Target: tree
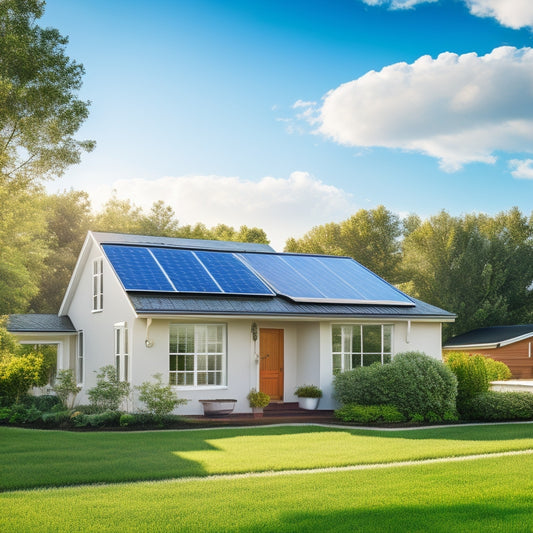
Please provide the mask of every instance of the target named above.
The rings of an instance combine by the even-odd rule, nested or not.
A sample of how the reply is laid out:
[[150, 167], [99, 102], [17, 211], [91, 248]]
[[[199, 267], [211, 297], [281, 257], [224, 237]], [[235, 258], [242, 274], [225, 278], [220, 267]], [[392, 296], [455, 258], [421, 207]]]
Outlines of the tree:
[[137, 207], [129, 200], [119, 200], [115, 193], [106, 203], [103, 208], [96, 216], [94, 222], [94, 228], [98, 231], [125, 233], [142, 234], [141, 230], [143, 217], [141, 208]]
[[39, 27], [36, 22], [44, 13], [44, 0], [3, 0], [0, 5], [0, 185], [5, 186], [9, 181], [26, 184], [61, 175], [67, 166], [79, 162], [82, 151], [93, 150], [94, 141], [77, 141], [74, 136], [88, 115], [89, 103], [78, 99], [76, 95], [81, 86], [84, 67], [71, 59], [64, 53], [68, 40], [55, 29]]
[[478, 327], [525, 322], [532, 320], [533, 294], [530, 288], [533, 281], [533, 228], [516, 208], [506, 213], [501, 213], [492, 218], [486, 215], [469, 215], [454, 218], [444, 211], [411, 229], [403, 242], [403, 267], [405, 278], [410, 280], [400, 287], [413, 296], [457, 314], [457, 318], [454, 324], [445, 325], [444, 339]]
[[58, 311], [88, 230], [91, 228], [92, 218], [90, 201], [86, 192], [70, 190], [61, 193], [49, 195], [43, 194], [40, 199], [40, 206], [43, 212], [46, 223], [48, 254], [40, 271], [39, 292], [32, 300], [30, 306], [33, 311], [39, 313], [54, 313]]
[[397, 282], [399, 274], [399, 266], [401, 261], [400, 246], [401, 226], [398, 216], [387, 210], [383, 206], [379, 206], [372, 210], [361, 209], [350, 218], [339, 223], [330, 223], [314, 228], [300, 239], [289, 239], [286, 244], [285, 251], [303, 253], [312, 253], [350, 256], [391, 283]]
[[148, 215], [141, 218], [139, 231], [143, 234], [148, 235], [153, 235], [170, 237], [175, 236], [178, 232], [179, 224], [176, 218], [174, 209], [160, 200], [155, 202], [154, 202]]
[[16, 183], [12, 182], [0, 186], [0, 314], [19, 313], [26, 311], [31, 301], [37, 294], [39, 290], [40, 275], [48, 252], [46, 225], [44, 214], [39, 205], [39, 193], [32, 187], [22, 187]]

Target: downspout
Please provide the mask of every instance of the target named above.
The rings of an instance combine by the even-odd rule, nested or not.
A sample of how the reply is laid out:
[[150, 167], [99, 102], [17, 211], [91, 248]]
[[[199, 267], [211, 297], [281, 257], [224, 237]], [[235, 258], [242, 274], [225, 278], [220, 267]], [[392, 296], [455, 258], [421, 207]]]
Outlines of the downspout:
[[408, 320], [407, 323], [406, 341], [407, 345], [408, 344], [410, 343], [411, 329], [411, 320]]
[[152, 317], [151, 319], [150, 317], [146, 319], [146, 328], [145, 341], [145, 345], [147, 348], [151, 348], [154, 344], [153, 340], [149, 338], [149, 329], [152, 323]]

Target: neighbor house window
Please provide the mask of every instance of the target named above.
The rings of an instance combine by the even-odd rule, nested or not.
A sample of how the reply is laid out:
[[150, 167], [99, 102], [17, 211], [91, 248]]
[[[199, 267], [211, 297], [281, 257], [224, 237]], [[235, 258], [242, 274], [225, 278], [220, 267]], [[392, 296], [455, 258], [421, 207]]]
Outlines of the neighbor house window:
[[82, 330], [78, 331], [77, 346], [77, 364], [76, 371], [78, 385], [79, 384], [83, 383], [84, 361], [84, 334]]
[[101, 311], [103, 308], [103, 260], [104, 259], [100, 258], [93, 261], [92, 290], [92, 307], [93, 311]]
[[224, 324], [209, 324], [207, 325], [171, 325], [169, 333], [169, 381], [170, 385], [200, 387], [226, 385], [226, 329]]
[[357, 325], [333, 325], [332, 330], [333, 373], [338, 373], [361, 366], [368, 366], [376, 362], [382, 364], [390, 362], [392, 357], [392, 325], [355, 324]]
[[115, 347], [115, 365], [118, 379], [121, 381], [129, 381], [129, 360], [128, 333], [127, 324], [125, 322], [114, 325]]

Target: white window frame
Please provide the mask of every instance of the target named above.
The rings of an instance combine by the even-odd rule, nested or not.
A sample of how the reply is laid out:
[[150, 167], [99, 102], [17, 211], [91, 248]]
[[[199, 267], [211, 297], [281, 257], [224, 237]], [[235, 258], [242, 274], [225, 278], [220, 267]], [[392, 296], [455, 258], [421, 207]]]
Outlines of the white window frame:
[[84, 359], [85, 351], [85, 346], [84, 331], [79, 329], [77, 338], [76, 365], [76, 376], [78, 385], [82, 385], [84, 382], [84, 367], [85, 363]]
[[114, 325], [114, 353], [115, 359], [114, 363], [119, 381], [130, 382], [130, 371], [129, 342], [128, 328], [126, 322], [122, 322]]
[[92, 282], [92, 312], [101, 312], [103, 309], [103, 258], [99, 257], [93, 261]]
[[[181, 389], [197, 390], [216, 389], [227, 389], [227, 325], [222, 323], [193, 324], [187, 323], [169, 325], [169, 385]], [[186, 328], [193, 328], [193, 350], [179, 352], [178, 331]], [[189, 357], [193, 368], [178, 370], [177, 356]], [[212, 328], [221, 328], [221, 340], [210, 342], [208, 330]], [[197, 383], [200, 375], [204, 375], [209, 380], [210, 375], [215, 376], [214, 382], [216, 382], [216, 374], [220, 376], [219, 383]], [[215, 358], [220, 357], [220, 364], [215, 363], [215, 369], [209, 371], [209, 355]], [[176, 331], [176, 348], [174, 352], [171, 345], [174, 327]], [[187, 375], [192, 377], [192, 383], [179, 383], [181, 374], [184, 377], [183, 381], [187, 381]], [[200, 350], [202, 334], [205, 340], [204, 345], [205, 350]], [[217, 350], [214, 345], [221, 343], [221, 349]], [[170, 360], [175, 357], [175, 366]], [[171, 370], [174, 365], [176, 370]]]
[[[377, 324], [369, 323], [359, 323], [357, 324], [336, 324], [332, 325], [332, 369], [334, 374], [362, 366], [366, 363], [371, 364], [378, 361], [371, 360], [371, 362], [365, 361], [365, 356], [371, 356], [375, 360], [375, 356], [379, 356], [382, 365], [391, 361], [394, 353], [393, 344], [393, 332], [394, 328], [392, 324], [381, 323]], [[376, 326], [381, 327], [381, 351], [368, 352], [364, 350], [364, 327]], [[340, 328], [341, 342], [341, 351], [334, 351], [334, 328]], [[354, 349], [353, 344], [353, 332], [354, 328], [360, 328], [360, 338], [361, 340], [359, 349]], [[388, 329], [390, 340], [390, 350], [384, 350], [384, 344], [385, 336]], [[340, 367], [335, 367], [335, 358], [340, 358]]]

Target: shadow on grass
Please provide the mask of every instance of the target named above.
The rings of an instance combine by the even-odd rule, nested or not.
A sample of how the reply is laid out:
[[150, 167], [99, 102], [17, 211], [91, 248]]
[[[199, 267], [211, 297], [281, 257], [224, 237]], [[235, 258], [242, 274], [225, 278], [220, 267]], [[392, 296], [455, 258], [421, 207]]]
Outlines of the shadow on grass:
[[[338, 532], [344, 531], [355, 532], [418, 532], [447, 533], [455, 531], [467, 532], [474, 531], [508, 532], [513, 531], [531, 531], [533, 527], [533, 516], [530, 503], [517, 504], [513, 501], [513, 505], [493, 504], [463, 504], [415, 506], [398, 506], [375, 509], [336, 511], [329, 512], [305, 513], [298, 512], [282, 514], [276, 521], [276, 531], [305, 533], [319, 531]], [[250, 529], [257, 531], [272, 531], [272, 524], [256, 523]]]

